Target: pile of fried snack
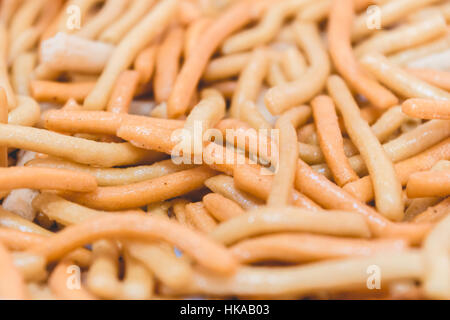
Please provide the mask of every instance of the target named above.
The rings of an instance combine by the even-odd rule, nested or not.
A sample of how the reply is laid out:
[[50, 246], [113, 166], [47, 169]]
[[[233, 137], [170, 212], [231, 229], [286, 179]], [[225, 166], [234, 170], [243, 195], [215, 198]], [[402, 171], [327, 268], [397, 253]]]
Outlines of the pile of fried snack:
[[450, 0], [0, 0], [0, 299], [289, 299], [450, 299]]

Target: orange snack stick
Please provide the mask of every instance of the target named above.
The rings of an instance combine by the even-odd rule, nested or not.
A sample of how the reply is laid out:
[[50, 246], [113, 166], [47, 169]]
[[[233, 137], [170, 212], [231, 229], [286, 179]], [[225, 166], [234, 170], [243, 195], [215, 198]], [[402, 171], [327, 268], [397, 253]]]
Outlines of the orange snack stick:
[[443, 101], [427, 99], [409, 99], [403, 103], [402, 108], [403, 112], [408, 115], [412, 117], [424, 119], [437, 119], [450, 120], [450, 101]]
[[150, 82], [154, 74], [155, 66], [156, 65], [157, 45], [152, 45], [147, 48], [141, 51], [136, 58], [134, 62], [134, 70], [139, 72], [140, 78], [139, 82], [142, 84], [146, 84]]
[[417, 69], [412, 68], [406, 70], [416, 77], [433, 85], [440, 88], [445, 90], [450, 91], [450, 72], [446, 71], [441, 71], [429, 69]]
[[74, 99], [78, 102], [82, 102], [85, 98], [95, 86], [95, 82], [64, 83], [47, 81], [41, 81], [35, 80], [30, 83], [30, 88], [32, 97], [38, 101], [44, 102], [49, 102], [66, 103], [70, 98]]
[[208, 211], [214, 218], [220, 222], [227, 221], [237, 216], [244, 214], [246, 212], [237, 203], [219, 194], [215, 193], [210, 193], [203, 198], [203, 203], [205, 207]]
[[407, 186], [407, 194], [409, 198], [437, 197], [444, 197], [450, 195], [450, 170], [443, 171], [429, 171], [419, 172], [412, 174], [409, 178]]
[[107, 107], [107, 112], [118, 113], [128, 113], [129, 108], [130, 104], [133, 99], [137, 89], [139, 78], [139, 73], [135, 71], [124, 71], [119, 77], [116, 83], [115, 87], [112, 92], [110, 100]]
[[186, 215], [186, 219], [188, 219], [190, 224], [196, 229], [200, 231], [205, 233], [209, 233], [214, 230], [217, 226], [217, 222], [213, 219], [207, 210], [202, 202], [187, 204], [185, 208]]
[[25, 282], [22, 276], [19, 271], [14, 264], [14, 262], [12, 257], [4, 245], [0, 241], [0, 298], [3, 300], [23, 300], [27, 299], [27, 292]]

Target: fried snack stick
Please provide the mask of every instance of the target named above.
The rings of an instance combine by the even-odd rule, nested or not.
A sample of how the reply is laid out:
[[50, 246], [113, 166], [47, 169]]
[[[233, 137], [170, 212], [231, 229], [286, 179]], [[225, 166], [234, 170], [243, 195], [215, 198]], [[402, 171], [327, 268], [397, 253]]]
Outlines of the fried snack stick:
[[185, 206], [186, 218], [189, 221], [188, 224], [192, 225], [195, 229], [201, 232], [205, 233], [209, 233], [217, 227], [217, 223], [214, 219], [209, 213], [202, 202], [196, 203], [190, 203]]
[[450, 94], [442, 89], [433, 86], [413, 76], [406, 71], [395, 65], [382, 55], [378, 53], [372, 53], [364, 56], [361, 60], [362, 65], [381, 82], [383, 83], [394, 91], [407, 98], [423, 98], [428, 99], [443, 100], [445, 101], [450, 100]]
[[64, 160], [52, 158], [39, 158], [30, 161], [26, 165], [27, 167], [50, 168], [70, 170], [89, 174], [95, 177], [99, 186], [114, 186], [130, 184], [156, 178], [184, 170], [194, 168], [190, 165], [176, 165], [170, 160], [161, 161], [149, 166], [139, 166], [127, 168], [99, 168], [91, 166], [83, 165]]
[[11, 78], [12, 86], [16, 94], [24, 96], [30, 96], [29, 86], [31, 82], [29, 76], [34, 70], [37, 59], [37, 54], [28, 52], [19, 55], [14, 61], [12, 67], [11, 74]]
[[317, 25], [310, 23], [299, 23], [294, 25], [294, 29], [297, 41], [302, 49], [304, 50], [310, 64], [308, 69], [299, 80], [271, 88], [265, 95], [265, 102], [267, 107], [272, 114], [280, 114], [288, 109], [306, 102], [312, 98], [323, 89], [330, 71], [330, 63], [327, 51], [325, 50]]
[[182, 52], [185, 35], [184, 29], [180, 27], [175, 27], [170, 30], [165, 38], [159, 46], [157, 51], [156, 64], [156, 70], [154, 82], [154, 89], [155, 99], [157, 103], [161, 103], [167, 101], [170, 95], [178, 75], [180, 67], [180, 60]]
[[[234, 171], [234, 183], [239, 189], [248, 193], [262, 200], [267, 200], [273, 183], [273, 179], [272, 175], [264, 174], [256, 168], [246, 165], [240, 165]], [[291, 196], [293, 200], [293, 205], [310, 211], [315, 211], [322, 210], [322, 208], [305, 196], [294, 189]]]
[[23, 300], [27, 299], [28, 295], [26, 288], [25, 281], [22, 275], [19, 271], [14, 264], [13, 258], [8, 251], [8, 250], [0, 241], [0, 299], [5, 300]]
[[[183, 51], [184, 59], [188, 59], [188, 58], [194, 50], [202, 36], [210, 26], [213, 20], [209, 17], [202, 17], [204, 18], [199, 18], [194, 21], [189, 25], [187, 29], [184, 43], [184, 47]], [[181, 9], [181, 3], [180, 5], [180, 11]], [[186, 1], [183, 3], [187, 3]]]
[[352, 287], [366, 288], [368, 266], [377, 265], [383, 270], [383, 281], [389, 282], [398, 279], [421, 279], [424, 268], [420, 252], [410, 250], [402, 253], [390, 253], [369, 257], [361, 257], [320, 262], [311, 264], [292, 267], [242, 267], [231, 277], [212, 276], [205, 272], [197, 271], [191, 284], [176, 292], [176, 294], [205, 294], [209, 296], [238, 296], [261, 295], [272, 297], [291, 295], [298, 297], [323, 290], [337, 290]]
[[437, 224], [425, 241], [424, 245], [425, 271], [424, 288], [428, 296], [434, 299], [450, 299], [450, 279], [448, 269], [449, 271], [449, 254], [450, 240], [449, 236], [450, 226], [450, 215], [447, 215], [442, 221]]
[[294, 233], [278, 233], [280, 234], [268, 235], [242, 241], [232, 246], [230, 250], [240, 263], [245, 264], [267, 261], [278, 261], [290, 263], [299, 263], [322, 260], [357, 257], [370, 256], [386, 252], [403, 252], [408, 246], [405, 240], [389, 239], [374, 240], [354, 239], [350, 239], [308, 234]]
[[[86, 73], [91, 74], [97, 74], [101, 72], [112, 54], [114, 47], [108, 44], [97, 41], [90, 40], [60, 32], [53, 37], [42, 42], [40, 52], [41, 68], [48, 68], [58, 73], [64, 71], [69, 71]], [[36, 75], [39, 77], [39, 73]]]
[[344, 150], [343, 138], [341, 133], [335, 108], [333, 101], [327, 96], [318, 96], [312, 102], [312, 109], [322, 152], [337, 184], [342, 187], [344, 185], [350, 182], [357, 180], [359, 177], [351, 167]]
[[412, 117], [424, 119], [439, 119], [450, 120], [450, 101], [442, 101], [427, 99], [409, 99], [403, 103], [402, 108], [403, 112], [408, 115]]
[[102, 110], [106, 105], [118, 76], [131, 65], [138, 54], [156, 37], [159, 32], [165, 28], [175, 13], [177, 8], [177, 1], [173, 0], [164, 0], [156, 5], [132, 30], [127, 33], [127, 34], [118, 45], [113, 52], [95, 87], [87, 97], [84, 103], [84, 108], [88, 110]]
[[28, 249], [40, 242], [44, 242], [46, 238], [42, 235], [26, 232], [21, 231], [2, 227], [0, 229], [0, 242], [2, 242], [5, 247], [12, 251], [23, 251]]
[[35, 80], [30, 82], [30, 92], [32, 97], [38, 101], [45, 102], [66, 103], [69, 99], [73, 98], [78, 102], [82, 102], [89, 93], [95, 86], [95, 82], [89, 82], [67, 83]]
[[94, 192], [83, 194], [71, 194], [67, 197], [73, 201], [95, 209], [107, 210], [111, 211], [114, 210], [131, 209], [147, 205], [151, 203], [167, 200], [201, 188], [206, 180], [217, 173], [206, 167], [200, 167], [194, 169], [186, 170], [158, 178], [133, 184], [113, 187], [100, 187]]
[[261, 89], [262, 84], [267, 72], [269, 59], [269, 54], [267, 50], [268, 49], [258, 48], [253, 51], [246, 64], [239, 76], [238, 85], [234, 93], [230, 111], [231, 116], [234, 118], [241, 118], [241, 110], [247, 105], [243, 104], [247, 101], [256, 101], [256, 100]]
[[359, 93], [366, 97], [374, 106], [384, 109], [395, 105], [399, 101], [392, 93], [367, 75], [361, 67], [355, 57], [353, 51], [351, 44], [351, 26], [354, 19], [353, 0], [348, 0], [340, 1], [334, 0], [330, 13], [330, 17], [328, 29], [328, 37], [331, 56], [336, 68], [346, 81]]
[[11, 85], [9, 77], [7, 61], [8, 36], [5, 26], [2, 23], [0, 26], [0, 86], [5, 92], [8, 104], [8, 108], [13, 108], [17, 105], [16, 97]]
[[275, 127], [279, 132], [280, 136], [279, 143], [279, 158], [277, 163], [277, 167], [273, 181], [271, 186], [271, 190], [267, 199], [267, 205], [276, 207], [289, 205], [292, 201], [292, 190], [294, 185], [296, 168], [299, 150], [296, 129], [303, 119], [303, 107], [298, 107], [285, 112], [277, 121]]
[[[4, 89], [0, 87], [0, 123], [8, 123], [8, 104], [5, 90]], [[8, 148], [6, 147], [1, 146], [0, 149], [0, 168], [3, 167], [8, 167]]]
[[45, 0], [38, 0], [34, 1], [26, 1], [23, 5], [19, 7], [16, 13], [12, 18], [9, 28], [9, 37], [13, 40], [18, 38], [21, 33], [31, 27], [36, 19], [42, 11], [47, 1]]
[[87, 274], [86, 285], [90, 292], [91, 292], [100, 298], [107, 299], [117, 299], [121, 292], [121, 284], [118, 278], [119, 272], [119, 250], [116, 243], [111, 240], [101, 240], [96, 242], [92, 245], [93, 259], [92, 263]]
[[167, 105], [168, 114], [169, 118], [176, 118], [185, 113], [188, 108], [191, 99], [199, 81], [211, 57], [220, 45], [228, 36], [248, 23], [252, 19], [251, 12], [251, 3], [247, 1], [240, 1], [222, 14], [209, 28], [200, 40], [196, 48], [185, 62], [177, 79]]
[[446, 199], [433, 206], [430, 206], [428, 209], [414, 217], [413, 222], [420, 223], [427, 222], [436, 223], [438, 222], [448, 214], [450, 206], [450, 198], [446, 198]]
[[307, 63], [305, 58], [298, 48], [293, 46], [286, 49], [283, 54], [282, 59], [280, 62], [284, 73], [290, 81], [294, 81], [300, 79], [307, 70]]
[[114, 88], [111, 95], [109, 102], [107, 106], [107, 111], [114, 113], [128, 113], [131, 102], [133, 99], [137, 89], [139, 78], [139, 72], [127, 70], [122, 73], [118, 78]]
[[153, 44], [148, 47], [140, 52], [136, 58], [134, 62], [134, 70], [139, 72], [140, 76], [139, 83], [142, 84], [146, 84], [150, 82], [154, 74], [156, 62], [157, 48], [159, 47], [155, 44]]
[[98, 187], [94, 177], [89, 174], [81, 173], [75, 173], [72, 171], [60, 169], [38, 168], [16, 167], [11, 167], [9, 168], [0, 168], [0, 189], [5, 190], [22, 189], [26, 188], [31, 189], [40, 189], [63, 190], [78, 192], [89, 192], [93, 191]]
[[[431, 148], [411, 158], [400, 162], [395, 165], [395, 171], [402, 185], [406, 185], [409, 178], [415, 172], [430, 170], [435, 164], [441, 160], [446, 160], [450, 159], [450, 139], [447, 139]], [[368, 202], [373, 199], [373, 187], [370, 178], [367, 176], [354, 182], [347, 184], [343, 189], [361, 201]]]
[[412, 68], [406, 70], [416, 77], [433, 85], [447, 91], [450, 91], [450, 72], [446, 71], [441, 71], [429, 69], [416, 69]]
[[[397, 22], [402, 18], [419, 9], [426, 7], [439, 1], [440, 0], [398, 0], [396, 1], [382, 1], [384, 2], [380, 7], [380, 16], [381, 28], [387, 27]], [[367, 17], [366, 13], [363, 13], [357, 17], [353, 23], [352, 34], [352, 40], [357, 41], [365, 36], [370, 34], [374, 32], [375, 28], [367, 28]]]
[[[125, 248], [124, 256], [125, 264], [125, 273], [124, 278], [122, 284], [122, 289], [121, 298], [129, 300], [147, 300], [151, 298], [155, 288], [154, 289], [155, 285], [152, 273], [147, 269], [143, 263], [136, 259], [128, 252], [127, 248]], [[137, 2], [143, 2], [138, 0]]]
[[442, 171], [427, 171], [414, 173], [409, 177], [407, 185], [407, 194], [409, 198], [437, 197], [444, 197], [450, 195], [450, 169]]
[[391, 108], [385, 112], [377, 120], [371, 127], [372, 131], [381, 143], [383, 143], [391, 137], [394, 132], [398, 129], [405, 123], [408, 121], [408, 117], [402, 111], [402, 106], [397, 106]]
[[230, 274], [236, 270], [236, 263], [227, 251], [222, 246], [215, 243], [200, 234], [167, 219], [133, 214], [126, 214], [118, 216], [111, 215], [95, 218], [80, 224], [68, 227], [49, 239], [43, 246], [39, 246], [33, 249], [35, 253], [43, 256], [49, 261], [57, 260], [66, 253], [82, 245], [104, 238], [112, 237], [129, 238], [138, 238], [144, 240], [156, 240], [167, 241], [195, 259], [200, 264], [211, 271], [224, 274]]
[[220, 222], [224, 222], [229, 220], [237, 216], [242, 215], [246, 212], [234, 201], [227, 198], [217, 193], [210, 193], [203, 198], [203, 203], [205, 207], [208, 211], [214, 218]]
[[356, 57], [360, 58], [366, 54], [376, 52], [386, 55], [423, 44], [446, 34], [447, 28], [444, 17], [440, 14], [432, 15], [428, 18], [409, 25], [382, 33], [360, 43], [356, 46], [354, 50]]
[[246, 210], [253, 209], [258, 207], [262, 205], [261, 201], [249, 194], [240, 190], [235, 186], [233, 178], [226, 175], [219, 175], [209, 179], [205, 181], [205, 185], [212, 191], [221, 195], [237, 203]]
[[334, 99], [344, 119], [345, 125], [348, 133], [360, 152], [367, 166], [374, 188], [376, 204], [378, 211], [389, 219], [396, 221], [401, 221], [404, 215], [404, 205], [402, 197], [402, 186], [397, 178], [393, 163], [388, 157], [367, 123], [361, 118], [358, 106], [354, 100], [351, 93], [342, 79], [336, 76], [331, 76], [328, 82], [328, 89], [331, 95]]
[[256, 209], [221, 224], [210, 234], [211, 238], [218, 242], [226, 245], [230, 245], [246, 238], [267, 233], [282, 232], [307, 232], [339, 236], [359, 237], [366, 238], [370, 237], [370, 231], [363, 216], [353, 212], [335, 211], [318, 211], [314, 212], [298, 208], [290, 207], [274, 207], [266, 208]]
[[126, 122], [140, 124], [144, 124], [148, 123], [154, 125], [170, 129], [178, 129], [183, 127], [186, 121], [163, 119], [125, 114], [118, 114], [110, 112], [98, 111], [92, 111], [70, 110], [65, 109], [63, 110], [52, 110], [45, 112], [44, 117], [45, 127], [51, 130], [60, 132], [79, 133], [101, 134], [110, 135], [115, 135], [122, 124], [122, 122]]
[[138, 1], [140, 0], [133, 0], [129, 5], [125, 12], [114, 22], [109, 25], [105, 24], [105, 28], [98, 37], [100, 41], [101, 41], [117, 45], [123, 37], [132, 29], [137, 22], [141, 20], [143, 16], [147, 13], [154, 4], [155, 0]]
[[[81, 278], [74, 280], [74, 276], [76, 277], [80, 277], [78, 266], [69, 261], [61, 261], [56, 267], [51, 274], [48, 281], [51, 291], [58, 299], [67, 300], [97, 300], [94, 296], [84, 288], [81, 285]], [[71, 283], [70, 287], [66, 284]], [[77, 284], [77, 280], [80, 281]], [[71, 282], [68, 280], [72, 280]]]
[[0, 124], [0, 145], [5, 145], [9, 147], [23, 149], [33, 151], [67, 159], [83, 164], [93, 165], [103, 167], [108, 167], [121, 166], [135, 164], [144, 160], [153, 161], [157, 159], [161, 159], [159, 154], [149, 151], [138, 149], [127, 143], [101, 143], [79, 138], [71, 137], [44, 130], [26, 127]]

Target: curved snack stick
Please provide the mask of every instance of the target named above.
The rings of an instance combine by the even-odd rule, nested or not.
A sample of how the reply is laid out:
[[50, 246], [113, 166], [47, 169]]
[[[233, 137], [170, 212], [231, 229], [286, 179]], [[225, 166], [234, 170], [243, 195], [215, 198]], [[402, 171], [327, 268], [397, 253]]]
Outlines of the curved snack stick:
[[161, 161], [149, 166], [139, 166], [127, 168], [100, 168], [79, 164], [61, 159], [47, 158], [40, 159], [38, 158], [31, 161], [26, 164], [27, 167], [47, 168], [51, 168], [68, 170], [90, 174], [95, 177], [99, 186], [114, 186], [130, 184], [161, 177], [166, 175], [184, 170], [194, 168], [190, 165], [176, 165], [170, 160]]
[[115, 20], [116, 20], [119, 16], [126, 8], [129, 2], [130, 1], [124, 0], [106, 0], [103, 6], [98, 13], [86, 22], [79, 31], [75, 33], [78, 36], [89, 39], [94, 39], [106, 28]]
[[441, 71], [429, 69], [407, 69], [407, 71], [416, 77], [433, 85], [447, 91], [450, 91], [450, 72], [446, 71]]
[[242, 71], [239, 78], [238, 85], [234, 93], [230, 111], [231, 117], [240, 119], [240, 114], [244, 104], [247, 100], [252, 101], [256, 101], [266, 74], [268, 66], [269, 58], [267, 50], [258, 48], [253, 51], [245, 67]]
[[166, 102], [171, 93], [179, 71], [180, 65], [180, 59], [182, 52], [185, 35], [184, 34], [184, 30], [180, 27], [176, 27], [169, 31], [169, 32], [158, 48], [156, 60], [156, 70], [154, 82], [154, 89], [155, 99], [157, 103]]
[[330, 71], [330, 63], [328, 55], [323, 45], [318, 28], [315, 24], [308, 23], [294, 24], [294, 29], [298, 43], [305, 52], [310, 63], [310, 66], [300, 79], [296, 81], [271, 88], [265, 95], [265, 103], [270, 112], [275, 115], [279, 114], [297, 105], [307, 102], [323, 89]]
[[144, 1], [134, 0], [129, 6], [126, 11], [118, 20], [113, 23], [109, 26], [105, 29], [103, 31], [99, 36], [99, 40], [105, 42], [113, 44], [118, 44], [120, 41], [145, 14], [147, 14], [150, 9], [154, 4], [154, 0]]
[[84, 108], [90, 110], [102, 110], [106, 105], [117, 78], [125, 70], [132, 64], [135, 58], [157, 35], [160, 31], [164, 29], [176, 12], [177, 6], [177, 1], [173, 0], [164, 0], [156, 5], [122, 40], [114, 50], [94, 89], [90, 93], [86, 99], [84, 104]]
[[30, 84], [30, 89], [32, 97], [38, 101], [44, 102], [48, 102], [65, 103], [70, 99], [74, 99], [78, 102], [82, 102], [89, 93], [94, 87], [96, 83], [94, 82], [66, 83], [34, 80]]
[[67, 285], [69, 278], [74, 276], [73, 272], [77, 273], [77, 266], [72, 263], [68, 261], [61, 261], [56, 267], [53, 271], [48, 281], [49, 282], [49, 286], [53, 294], [60, 299], [67, 300], [95, 300], [96, 298], [90, 293], [82, 287], [76, 287], [74, 283], [74, 288], [69, 288]]
[[331, 76], [328, 82], [328, 89], [331, 95], [334, 99], [344, 119], [345, 124], [348, 133], [360, 152], [367, 166], [373, 183], [375, 195], [376, 205], [379, 212], [391, 220], [401, 221], [404, 215], [404, 205], [402, 197], [402, 186], [397, 178], [393, 163], [388, 157], [367, 123], [361, 118], [359, 108], [342, 79], [336, 76]]
[[89, 192], [94, 191], [97, 187], [97, 183], [94, 177], [88, 174], [82, 173], [74, 173], [73, 171], [58, 169], [38, 168], [16, 167], [11, 167], [9, 168], [0, 168], [0, 189], [5, 190], [22, 189], [26, 188], [31, 189], [69, 190], [76, 192]]
[[214, 230], [217, 226], [217, 222], [211, 216], [207, 210], [202, 202], [192, 203], [185, 206], [186, 217], [191, 225], [197, 230], [204, 233], [209, 233]]
[[424, 243], [425, 273], [424, 286], [425, 290], [429, 296], [435, 299], [450, 299], [450, 279], [448, 271], [449, 267], [449, 255], [448, 251], [450, 246], [449, 230], [450, 232], [450, 216], [448, 215], [440, 222], [439, 222], [427, 238]]
[[112, 210], [132, 209], [147, 205], [156, 202], [167, 200], [201, 188], [206, 180], [217, 173], [206, 167], [200, 167], [193, 169], [187, 170], [175, 173], [165, 176], [142, 182], [128, 185], [112, 187], [102, 187], [91, 193], [83, 194], [75, 194], [68, 196], [72, 201], [77, 202], [92, 208], [96, 209], [114, 211]]
[[237, 203], [219, 194], [215, 193], [210, 193], [203, 198], [203, 203], [206, 209], [210, 212], [212, 216], [220, 222], [227, 221], [237, 216], [244, 214], [245, 212]]
[[199, 263], [211, 271], [224, 274], [229, 274], [234, 272], [237, 266], [235, 261], [226, 250], [222, 246], [211, 241], [206, 237], [166, 218], [149, 217], [144, 215], [128, 214], [117, 216], [110, 215], [92, 219], [83, 223], [66, 228], [62, 231], [48, 239], [45, 245], [37, 247], [32, 251], [45, 257], [50, 261], [56, 260], [66, 253], [84, 244], [104, 238], [113, 237], [120, 237], [125, 238], [129, 237], [138, 238], [149, 240], [159, 240], [168, 242], [190, 255]]
[[412, 117], [424, 119], [437, 119], [450, 120], [450, 101], [442, 101], [426, 99], [409, 99], [403, 103], [402, 108], [403, 112], [408, 115]]
[[272, 5], [267, 8], [260, 24], [251, 29], [243, 31], [237, 34], [232, 36], [225, 41], [222, 47], [222, 52], [225, 54], [230, 54], [251, 49], [265, 44], [275, 37], [277, 33], [282, 26], [284, 20], [291, 15], [299, 11], [303, 6], [309, 2], [309, 0], [286, 0]]
[[338, 71], [349, 83], [356, 91], [364, 96], [375, 106], [379, 108], [388, 108], [396, 104], [398, 100], [392, 93], [367, 75], [356, 60], [351, 45], [350, 35], [352, 22], [354, 17], [353, 0], [346, 0], [342, 1], [334, 0], [331, 11], [328, 29], [328, 36], [331, 56]]
[[118, 113], [128, 113], [131, 102], [133, 99], [137, 89], [139, 78], [139, 73], [135, 71], [130, 71], [126, 70], [118, 78], [114, 88], [111, 95], [107, 108], [107, 112]]
[[294, 81], [300, 79], [307, 70], [307, 64], [306, 60], [301, 52], [295, 47], [291, 47], [284, 51], [283, 58], [281, 64], [284, 73], [290, 81]]
[[345, 154], [344, 149], [342, 134], [340, 130], [337, 115], [333, 101], [328, 96], [318, 96], [312, 102], [312, 107], [321, 149], [335, 180], [340, 187], [359, 178], [352, 168]]
[[194, 91], [211, 57], [220, 44], [231, 34], [246, 24], [251, 20], [251, 4], [247, 1], [240, 1], [229, 9], [214, 22], [200, 40], [196, 48], [185, 62], [177, 79], [167, 105], [169, 118], [176, 118], [185, 113], [188, 107]]
[[413, 249], [402, 253], [390, 253], [378, 255], [371, 257], [362, 257], [320, 262], [306, 265], [291, 267], [241, 267], [232, 277], [223, 277], [213, 276], [201, 271], [195, 273], [192, 283], [176, 294], [205, 294], [215, 296], [236, 296], [265, 295], [271, 297], [287, 295], [303, 296], [322, 290], [336, 290], [357, 284], [362, 288], [366, 288], [368, 266], [377, 265], [384, 271], [383, 281], [399, 279], [420, 279], [424, 269], [421, 254]]
[[[396, 173], [402, 185], [406, 185], [409, 178], [413, 173], [421, 171], [430, 170], [435, 164], [441, 160], [446, 160], [450, 159], [450, 140], [449, 138], [431, 148], [413, 157], [398, 163], [395, 166]], [[373, 187], [370, 178], [368, 176], [348, 184], [344, 188], [344, 190], [351, 194], [361, 201], [368, 202], [373, 199]]]
[[27, 299], [27, 292], [25, 282], [21, 274], [14, 264], [13, 258], [8, 251], [4, 245], [0, 241], [0, 299], [5, 300], [23, 300]]
[[[184, 59], [188, 59], [191, 54], [194, 50], [201, 37], [207, 30], [211, 26], [212, 20], [209, 16], [204, 18], [200, 18], [193, 22], [188, 28], [186, 32], [184, 47]], [[181, 9], [181, 2], [180, 4], [180, 11]]]
[[364, 56], [361, 60], [362, 65], [381, 82], [383, 83], [394, 91], [407, 98], [423, 98], [428, 99], [443, 100], [445, 101], [450, 100], [450, 93], [447, 92], [439, 88], [433, 86], [413, 76], [406, 71], [395, 65], [382, 55], [377, 53], [372, 53]]
[[4, 25], [2, 23], [0, 26], [0, 86], [5, 92], [7, 99], [9, 108], [13, 108], [17, 105], [16, 97], [11, 85], [8, 72], [7, 57], [8, 39], [8, 35]]
[[72, 137], [44, 130], [26, 127], [0, 124], [0, 145], [5, 145], [9, 147], [23, 149], [33, 151], [67, 159], [83, 164], [95, 165], [102, 167], [110, 167], [127, 165], [139, 163], [144, 160], [153, 161], [161, 158], [161, 155], [147, 150], [138, 149], [127, 143], [106, 143], [96, 142], [84, 139]]
[[140, 83], [145, 84], [149, 83], [153, 76], [156, 62], [157, 45], [151, 45], [139, 53], [134, 63], [134, 70], [140, 73]]
[[366, 256], [372, 256], [380, 253], [389, 252], [401, 252], [407, 248], [407, 243], [403, 240], [383, 240], [348, 239], [326, 236], [308, 234], [290, 233], [279, 233], [281, 234], [268, 235], [242, 241], [229, 248], [233, 254], [240, 262], [245, 264], [266, 261], [278, 261], [296, 263], [340, 258]]
[[370, 237], [370, 231], [364, 218], [356, 213], [352, 212], [334, 211], [333, 212], [321, 211], [314, 212], [292, 207], [274, 207], [257, 209], [223, 223], [210, 234], [210, 237], [216, 241], [228, 245], [232, 244], [242, 239], [267, 233], [282, 232], [307, 232], [340, 236], [362, 237], [365, 238]]
[[443, 171], [431, 171], [419, 172], [412, 174], [409, 178], [407, 186], [407, 194], [409, 198], [437, 197], [444, 197], [450, 195], [450, 170]]
[[240, 111], [240, 118], [244, 121], [248, 123], [252, 127], [258, 130], [267, 130], [269, 133], [272, 128], [272, 124], [267, 121], [258, 108], [254, 102], [248, 100], [244, 102]]
[[30, 248], [38, 243], [45, 241], [45, 237], [44, 236], [27, 232], [23, 232], [18, 230], [2, 227], [0, 230], [0, 242], [6, 247], [10, 250], [15, 251], [22, 251], [26, 250]]
[[376, 122], [371, 126], [371, 128], [375, 135], [382, 144], [398, 129], [405, 123], [408, 119], [407, 115], [402, 112], [402, 106], [397, 106], [391, 108], [385, 112], [384, 112], [382, 116], [378, 118]]
[[359, 43], [354, 49], [356, 57], [361, 57], [368, 53], [377, 52], [386, 55], [420, 45], [445, 34], [447, 30], [446, 22], [441, 14], [433, 15], [426, 19], [407, 26], [389, 31], [385, 31], [384, 33]]

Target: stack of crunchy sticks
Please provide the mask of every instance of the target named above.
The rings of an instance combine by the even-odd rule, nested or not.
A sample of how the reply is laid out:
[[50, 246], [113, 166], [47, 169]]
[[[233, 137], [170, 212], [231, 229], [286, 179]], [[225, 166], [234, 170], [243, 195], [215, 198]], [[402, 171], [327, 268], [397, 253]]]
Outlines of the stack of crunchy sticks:
[[2, 0], [0, 6], [0, 299], [174, 299], [190, 297], [260, 299], [450, 299], [450, 0]]

